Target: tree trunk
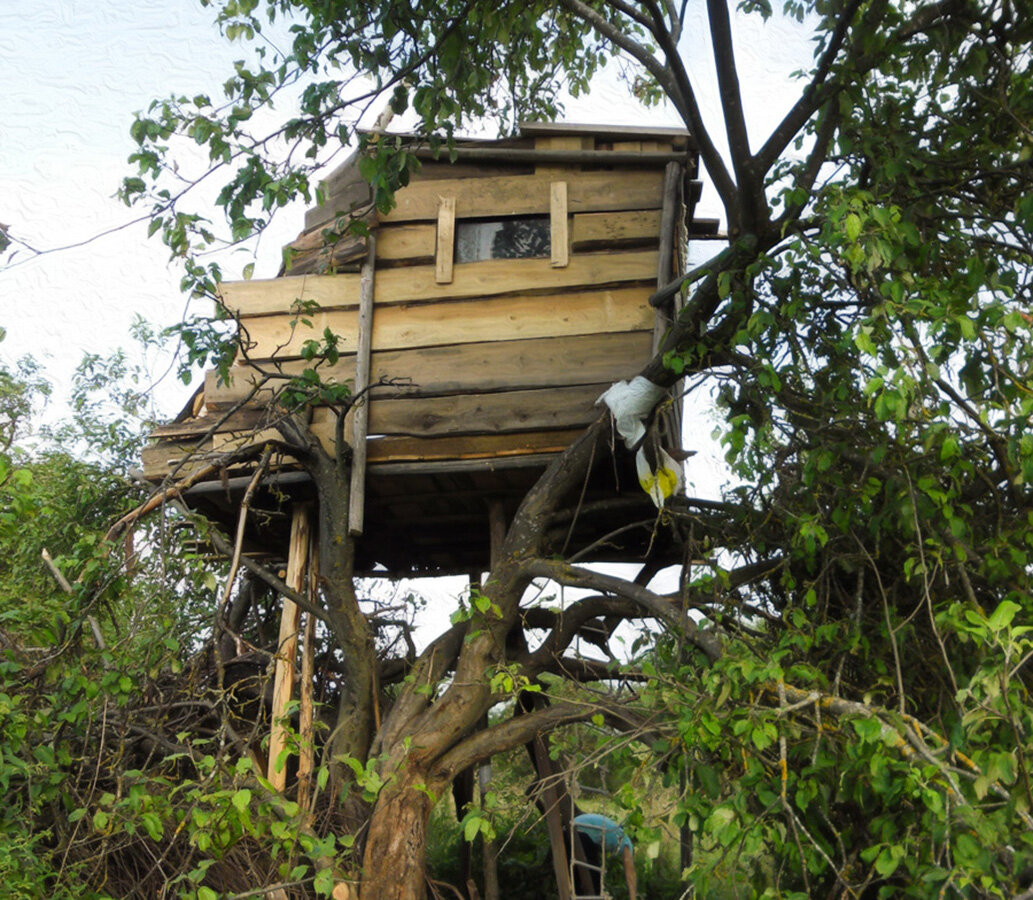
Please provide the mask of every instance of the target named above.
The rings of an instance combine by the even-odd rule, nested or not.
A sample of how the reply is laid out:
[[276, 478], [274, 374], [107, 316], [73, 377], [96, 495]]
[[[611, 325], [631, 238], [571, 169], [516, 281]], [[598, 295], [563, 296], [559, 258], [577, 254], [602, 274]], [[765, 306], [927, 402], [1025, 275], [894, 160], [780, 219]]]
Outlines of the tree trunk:
[[364, 900], [425, 900], [425, 859], [427, 827], [432, 804], [426, 788], [430, 786], [411, 771], [382, 789], [371, 818], [365, 849], [360, 897]]

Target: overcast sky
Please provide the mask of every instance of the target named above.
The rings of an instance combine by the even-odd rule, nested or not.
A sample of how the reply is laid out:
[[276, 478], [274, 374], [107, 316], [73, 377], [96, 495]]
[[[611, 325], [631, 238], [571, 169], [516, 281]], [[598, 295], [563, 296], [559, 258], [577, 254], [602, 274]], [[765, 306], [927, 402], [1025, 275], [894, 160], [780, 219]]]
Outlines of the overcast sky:
[[[30, 352], [43, 362], [61, 397], [71, 372], [84, 352], [105, 353], [116, 346], [132, 347], [127, 328], [136, 314], [162, 327], [182, 318], [186, 300], [178, 293], [179, 272], [158, 239], [147, 240], [145, 223], [134, 224], [97, 239], [97, 235], [124, 225], [137, 215], [113, 198], [121, 179], [130, 172], [126, 159], [133, 149], [128, 130], [135, 111], [146, 109], [152, 99], [176, 93], [216, 92], [244, 52], [218, 35], [213, 12], [194, 0], [141, 3], [137, 0], [0, 0], [0, 219], [14, 235], [41, 251], [86, 242], [34, 258], [22, 251], [14, 267], [0, 274], [0, 325], [9, 333], [0, 351], [9, 360]], [[810, 52], [802, 31], [784, 24], [756, 24], [740, 30], [738, 54], [751, 124], [759, 136], [794, 99], [788, 73], [806, 64]], [[567, 108], [566, 121], [611, 124], [679, 124], [671, 109], [640, 110], [612, 80]], [[706, 28], [700, 9], [686, 27], [688, 62], [699, 83], [705, 111], [717, 122]], [[302, 229], [302, 207], [286, 209], [258, 248], [255, 277], [275, 275], [282, 247]], [[174, 415], [189, 393], [168, 378], [158, 394], [162, 414]], [[227, 278], [238, 277], [251, 256], [238, 254], [223, 262]], [[718, 215], [712, 193], [707, 193], [702, 215]], [[167, 359], [150, 360], [155, 375], [167, 368]]]

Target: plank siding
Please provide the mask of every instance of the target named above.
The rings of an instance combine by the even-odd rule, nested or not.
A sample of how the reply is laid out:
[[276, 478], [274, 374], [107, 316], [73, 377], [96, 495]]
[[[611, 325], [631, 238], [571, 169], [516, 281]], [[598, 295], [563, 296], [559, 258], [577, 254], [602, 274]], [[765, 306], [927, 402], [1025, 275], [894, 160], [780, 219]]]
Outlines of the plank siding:
[[[434, 396], [455, 393], [473, 393], [614, 381], [642, 367], [649, 359], [650, 331], [642, 331], [478, 343], [411, 350], [373, 352], [371, 364], [371, 383], [386, 379], [410, 378], [412, 385], [374, 387], [373, 397]], [[206, 375], [205, 401], [209, 410], [221, 412], [245, 400], [263, 376], [258, 370], [243, 365], [231, 368], [231, 383], [222, 385], [215, 371]], [[354, 378], [354, 357], [346, 357], [334, 365], [319, 369], [326, 382], [344, 383]], [[299, 359], [282, 364], [281, 374], [296, 376], [311, 364]], [[283, 380], [277, 380], [255, 397], [253, 403], [266, 403]]]
[[[443, 193], [457, 198], [456, 218], [491, 217], [549, 213], [550, 183], [556, 178], [557, 170], [551, 169], [542, 175], [490, 178], [450, 179], [446, 183], [423, 181], [413, 183], [396, 194], [397, 206], [380, 220], [386, 222], [436, 221], [439, 198]], [[662, 200], [662, 173], [657, 171], [623, 171], [618, 178], [611, 172], [580, 172], [563, 169], [564, 177], [568, 184], [568, 208], [571, 213], [584, 212], [659, 208]]]
[[[635, 331], [652, 328], [655, 314], [647, 299], [653, 287], [646, 285], [641, 288], [473, 300], [460, 303], [427, 304], [408, 308], [389, 306], [376, 308], [373, 326], [373, 351], [535, 338]], [[306, 340], [319, 338], [327, 328], [341, 337], [340, 352], [355, 353], [358, 312], [352, 309], [316, 313], [308, 317], [313, 327], [292, 326], [290, 316], [262, 317], [240, 320], [250, 359], [259, 360], [297, 358]]]
[[[374, 298], [378, 306], [505, 295], [516, 292], [527, 293], [555, 291], [559, 289], [655, 280], [657, 253], [655, 249], [624, 252], [583, 254], [571, 257], [569, 264], [561, 269], [553, 269], [548, 259], [497, 259], [455, 265], [451, 284], [437, 284], [435, 265], [378, 270]], [[223, 283], [218, 287], [223, 304], [233, 315], [252, 316], [290, 313], [297, 302], [313, 303], [322, 309], [346, 309], [358, 306], [360, 277], [356, 274], [292, 276], [270, 279]]]
[[571, 240], [573, 250], [577, 251], [589, 246], [617, 246], [621, 244], [636, 241], [657, 243], [660, 230], [661, 209], [653, 210], [610, 213], [584, 213], [573, 216]]

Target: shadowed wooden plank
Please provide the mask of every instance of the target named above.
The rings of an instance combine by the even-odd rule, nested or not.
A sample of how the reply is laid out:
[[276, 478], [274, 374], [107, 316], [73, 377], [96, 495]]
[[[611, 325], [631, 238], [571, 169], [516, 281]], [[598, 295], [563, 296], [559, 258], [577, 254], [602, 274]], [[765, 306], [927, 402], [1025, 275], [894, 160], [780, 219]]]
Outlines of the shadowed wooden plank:
[[599, 395], [609, 387], [609, 383], [593, 385], [525, 391], [513, 391], [497, 394], [461, 395], [440, 398], [401, 400], [373, 400], [370, 405], [369, 434], [424, 436], [518, 432], [552, 428], [567, 429], [588, 424], [600, 414], [594, 404]]
[[[373, 396], [429, 396], [453, 393], [468, 393], [604, 382], [627, 377], [649, 360], [650, 331], [644, 331], [471, 344], [398, 351], [381, 351], [373, 353], [370, 378], [373, 383], [386, 378], [411, 378], [412, 386], [374, 388]], [[255, 369], [239, 365], [232, 368], [230, 385], [219, 385], [217, 373], [211, 372], [206, 375], [205, 401], [210, 410], [223, 410], [246, 399], [263, 375]], [[319, 370], [325, 383], [346, 383], [354, 379], [354, 355]], [[282, 364], [282, 373], [296, 376], [312, 364], [298, 359]], [[256, 403], [266, 403], [272, 396], [272, 386], [254, 398]], [[278, 388], [284, 381], [278, 380], [270, 383]]]

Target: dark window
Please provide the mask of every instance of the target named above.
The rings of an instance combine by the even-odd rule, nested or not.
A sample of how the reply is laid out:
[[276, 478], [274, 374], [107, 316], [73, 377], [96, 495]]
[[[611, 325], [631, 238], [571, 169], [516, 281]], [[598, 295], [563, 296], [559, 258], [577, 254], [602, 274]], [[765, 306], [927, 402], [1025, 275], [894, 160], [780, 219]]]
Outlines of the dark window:
[[456, 243], [455, 262], [461, 263], [492, 259], [547, 258], [551, 256], [550, 219], [546, 216], [527, 216], [492, 220], [459, 221], [456, 226]]

